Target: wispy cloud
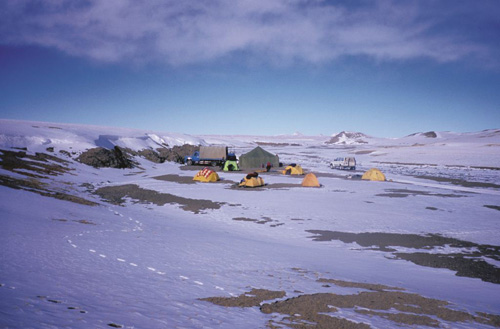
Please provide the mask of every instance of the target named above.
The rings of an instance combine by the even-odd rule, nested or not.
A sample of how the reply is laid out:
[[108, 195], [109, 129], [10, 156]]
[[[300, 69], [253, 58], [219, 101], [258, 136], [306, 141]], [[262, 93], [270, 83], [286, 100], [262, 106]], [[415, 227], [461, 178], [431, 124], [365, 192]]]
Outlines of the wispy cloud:
[[[296, 62], [319, 63], [331, 61], [344, 56], [366, 56], [384, 61], [427, 58], [440, 62], [454, 61], [466, 58], [480, 58], [494, 61], [498, 52], [498, 45], [493, 45], [491, 39], [478, 37], [500, 13], [499, 6], [482, 7], [469, 1], [470, 6], [460, 1], [421, 1], [417, 2], [385, 1], [363, 1], [356, 4], [337, 5], [321, 0], [205, 0], [194, 1], [158, 0], [142, 1], [138, 0], [17, 0], [0, 3], [0, 45], [37, 45], [56, 48], [69, 54], [107, 62], [164, 62], [173, 66], [217, 60], [241, 53], [264, 62], [285, 64]], [[468, 30], [463, 25], [485, 17], [482, 24]], [[485, 4], [497, 3], [485, 0]]]

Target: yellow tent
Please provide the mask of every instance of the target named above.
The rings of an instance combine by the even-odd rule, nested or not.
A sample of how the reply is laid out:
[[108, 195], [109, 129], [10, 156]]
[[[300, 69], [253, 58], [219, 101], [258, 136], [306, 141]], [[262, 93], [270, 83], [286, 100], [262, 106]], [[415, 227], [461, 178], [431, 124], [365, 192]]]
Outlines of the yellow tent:
[[304, 178], [302, 182], [302, 186], [305, 187], [320, 187], [319, 181], [318, 180], [316, 176], [312, 173], [308, 173]]
[[219, 176], [218, 176], [217, 172], [214, 171], [208, 168], [205, 168], [201, 170], [194, 176], [193, 180], [203, 182], [214, 182], [219, 180]]
[[288, 175], [302, 175], [304, 174], [303, 170], [300, 165], [292, 164], [288, 166], [282, 171], [283, 174]]
[[258, 173], [254, 172], [253, 172], [244, 177], [241, 181], [239, 185], [241, 187], [256, 187], [263, 186], [264, 184], [264, 180], [260, 177], [258, 177]]
[[371, 168], [371, 169], [365, 172], [362, 177], [363, 180], [380, 181], [385, 181], [386, 179], [385, 175], [378, 169], [376, 168]]

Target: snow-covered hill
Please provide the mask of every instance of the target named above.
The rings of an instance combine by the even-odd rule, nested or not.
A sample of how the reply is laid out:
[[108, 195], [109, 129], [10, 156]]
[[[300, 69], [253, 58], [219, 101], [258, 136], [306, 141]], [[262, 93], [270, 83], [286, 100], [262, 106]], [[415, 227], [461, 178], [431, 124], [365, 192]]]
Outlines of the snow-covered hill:
[[[107, 127], [0, 120], [0, 328], [289, 328], [293, 327], [412, 328], [494, 328], [500, 324], [500, 227], [497, 221], [500, 209], [499, 129], [474, 133], [426, 132], [395, 139], [343, 135], [341, 143], [329, 143], [333, 136], [306, 136], [299, 134], [272, 136], [199, 136]], [[230, 146], [239, 156], [258, 145], [279, 156], [282, 163], [294, 162], [317, 175], [321, 188], [302, 188], [302, 177], [282, 175], [280, 167], [260, 174], [267, 185], [253, 190], [235, 187], [246, 172], [219, 172], [219, 183], [201, 183], [191, 180], [199, 169], [171, 162], [157, 163], [136, 155], [133, 169], [94, 168], [76, 161], [77, 156], [91, 148], [117, 146], [135, 151], [179, 146], [186, 143], [196, 145], [220, 144]], [[353, 172], [330, 170], [328, 161], [343, 154], [357, 157], [357, 170]], [[386, 173], [386, 182], [365, 181], [355, 178], [374, 165]], [[363, 139], [366, 143], [350, 143], [348, 138]]]

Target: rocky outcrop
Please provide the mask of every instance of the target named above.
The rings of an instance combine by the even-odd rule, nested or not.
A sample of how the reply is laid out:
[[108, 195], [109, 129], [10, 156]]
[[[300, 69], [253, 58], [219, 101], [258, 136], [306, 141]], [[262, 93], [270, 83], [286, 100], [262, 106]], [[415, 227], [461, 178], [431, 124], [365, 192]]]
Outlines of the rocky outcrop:
[[155, 163], [161, 163], [168, 161], [183, 163], [184, 156], [188, 155], [192, 155], [194, 151], [199, 150], [199, 146], [186, 144], [181, 146], [175, 146], [171, 148], [144, 149], [139, 151], [135, 151], [127, 148], [124, 149], [116, 146], [112, 149], [108, 149], [101, 147], [90, 149], [82, 153], [76, 160], [82, 163], [98, 168], [108, 167], [109, 168], [132, 168], [136, 165], [133, 160], [133, 157], [141, 157]]
[[106, 167], [113, 168], [133, 168], [134, 164], [123, 150], [117, 146], [110, 150], [102, 147], [93, 148], [86, 151], [81, 154], [76, 160], [82, 163], [98, 168]]

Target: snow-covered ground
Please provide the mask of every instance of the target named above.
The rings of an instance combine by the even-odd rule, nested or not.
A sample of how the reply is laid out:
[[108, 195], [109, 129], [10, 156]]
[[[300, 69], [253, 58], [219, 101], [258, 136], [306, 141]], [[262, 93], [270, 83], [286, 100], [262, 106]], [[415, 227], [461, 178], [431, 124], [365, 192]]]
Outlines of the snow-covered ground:
[[[0, 120], [0, 148], [3, 155], [26, 148], [28, 154], [45, 153], [67, 160], [70, 171], [45, 174], [28, 169], [11, 170], [5, 159], [0, 163], [0, 242], [0, 328], [265, 328], [268, 324], [285, 326], [284, 314], [261, 312], [258, 307], [225, 307], [199, 299], [210, 297], [236, 297], [249, 292], [252, 288], [286, 292], [285, 300], [292, 297], [322, 293], [345, 295], [372, 290], [354, 285], [326, 284], [319, 279], [366, 284], [379, 284], [404, 289], [405, 293], [449, 302], [448, 308], [472, 315], [483, 313], [500, 316], [499, 254], [500, 238], [500, 131], [494, 130], [463, 134], [443, 132], [392, 139], [364, 137], [364, 143], [351, 143], [344, 137], [336, 144], [328, 144], [333, 136], [198, 136], [106, 127]], [[171, 162], [158, 164], [139, 158], [140, 169], [96, 169], [73, 160], [88, 148], [120, 146], [136, 150], [186, 144], [227, 144], [239, 156], [258, 145], [279, 156], [282, 163], [299, 163], [306, 171], [317, 173], [322, 188], [301, 188], [302, 177], [282, 176], [275, 167], [272, 173], [261, 173], [267, 187], [256, 189], [240, 189], [232, 186], [244, 176], [244, 172], [219, 172], [221, 183], [192, 183], [182, 177], [194, 177], [196, 171]], [[334, 310], [329, 315], [376, 328], [399, 327], [418, 327], [419, 323], [400, 323], [383, 316], [363, 313], [365, 306], [338, 308]], [[489, 328], [500, 325], [496, 322], [444, 319], [435, 314], [405, 310], [406, 315], [425, 315], [447, 328]], [[336, 156], [355, 156], [359, 163], [356, 172], [334, 171], [327, 166]], [[375, 182], [347, 179], [346, 175], [359, 174], [372, 167], [378, 167], [386, 174], [388, 182]], [[121, 204], [108, 202], [98, 191], [129, 185]], [[452, 262], [449, 267], [428, 265], [426, 255], [452, 255], [442, 262]], [[54, 196], [55, 191], [98, 203], [91, 205]], [[165, 198], [139, 201], [135, 194], [145, 190]], [[374, 242], [365, 245], [360, 234], [373, 233]], [[415, 242], [422, 236], [436, 238], [421, 245]], [[196, 210], [185, 206], [194, 202], [202, 205]], [[411, 260], [418, 253], [422, 253], [421, 262]], [[25, 158], [26, 162], [40, 165], [37, 160]], [[393, 306], [383, 312], [399, 313]], [[448, 239], [442, 244], [436, 234]]]

